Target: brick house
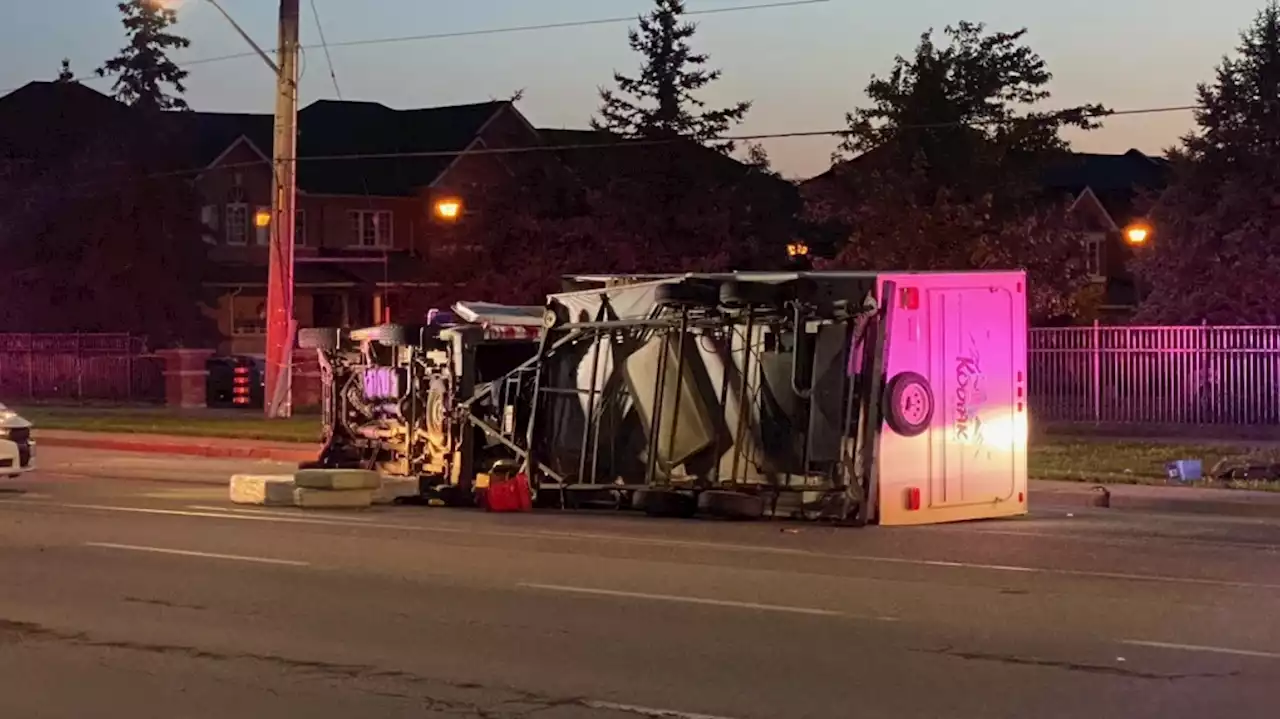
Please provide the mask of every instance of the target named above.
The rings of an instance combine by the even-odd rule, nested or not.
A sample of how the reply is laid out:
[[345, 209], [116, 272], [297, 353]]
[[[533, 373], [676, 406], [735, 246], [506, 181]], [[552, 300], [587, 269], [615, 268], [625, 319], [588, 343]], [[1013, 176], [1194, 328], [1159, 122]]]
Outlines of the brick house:
[[1119, 318], [1130, 315], [1138, 303], [1138, 290], [1128, 265], [1136, 250], [1125, 241], [1125, 229], [1136, 223], [1144, 221], [1142, 208], [1145, 198], [1152, 199], [1168, 185], [1171, 169], [1166, 159], [1148, 156], [1134, 148], [1122, 154], [1098, 154], [1074, 153], [1065, 161], [1049, 169], [1043, 180], [1047, 190], [1073, 197], [1072, 211], [1085, 231], [1085, 263], [1091, 272], [1093, 281], [1103, 287], [1103, 301], [1100, 310], [1104, 317]]
[[[431, 275], [432, 255], [449, 249], [454, 221], [442, 221], [435, 212], [438, 202], [458, 200], [466, 211], [475, 211], [480, 187], [500, 181], [507, 171], [503, 156], [469, 151], [527, 146], [540, 142], [538, 133], [509, 101], [398, 111], [376, 103], [318, 101], [299, 111], [298, 217], [295, 244], [295, 312], [300, 326], [363, 324], [399, 317], [399, 300], [417, 287], [449, 279]], [[265, 345], [265, 309], [268, 227], [258, 227], [254, 217], [270, 208], [272, 116], [193, 112], [174, 117], [193, 138], [193, 158], [204, 170], [194, 180], [203, 203], [202, 217], [213, 263], [206, 281], [221, 294], [215, 315], [224, 340], [218, 351], [230, 354], [261, 354]]]
[[[1104, 317], [1119, 318], [1130, 314], [1137, 305], [1138, 297], [1134, 280], [1128, 266], [1135, 250], [1125, 240], [1125, 229], [1142, 220], [1141, 211], [1146, 196], [1159, 194], [1169, 183], [1171, 165], [1165, 160], [1132, 149], [1122, 154], [1070, 153], [1064, 160], [1047, 169], [1041, 179], [1045, 195], [1055, 198], [1066, 196], [1072, 200], [1071, 211], [1085, 232], [1085, 241], [1081, 251], [1094, 283], [1102, 287], [1103, 300], [1099, 309]], [[838, 168], [834, 168], [802, 183], [801, 187], [817, 188], [823, 183], [834, 181]], [[830, 250], [819, 240], [811, 244]]]

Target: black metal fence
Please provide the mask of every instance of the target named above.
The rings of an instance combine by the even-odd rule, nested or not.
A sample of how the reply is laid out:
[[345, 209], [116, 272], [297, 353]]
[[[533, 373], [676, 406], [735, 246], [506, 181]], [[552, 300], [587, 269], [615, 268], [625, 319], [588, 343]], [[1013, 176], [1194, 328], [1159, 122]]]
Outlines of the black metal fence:
[[1031, 330], [1029, 341], [1029, 401], [1037, 419], [1052, 422], [1112, 424], [1280, 426], [1280, 327], [1157, 326], [1099, 327]]

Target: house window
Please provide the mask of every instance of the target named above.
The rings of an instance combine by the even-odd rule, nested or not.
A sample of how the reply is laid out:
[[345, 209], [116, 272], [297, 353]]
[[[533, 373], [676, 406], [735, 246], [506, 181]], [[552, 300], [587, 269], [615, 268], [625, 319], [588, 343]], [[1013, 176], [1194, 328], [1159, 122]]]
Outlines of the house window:
[[202, 238], [205, 243], [213, 245], [217, 245], [217, 234], [219, 230], [219, 208], [215, 205], [204, 205], [201, 210]]
[[254, 218], [255, 243], [259, 246], [265, 246], [269, 245], [271, 232], [270, 223], [260, 225], [259, 218], [263, 216], [272, 217], [271, 207], [259, 207], [255, 209]]
[[238, 336], [257, 336], [266, 334], [266, 303], [264, 298], [239, 295], [232, 298], [230, 310], [232, 334]]
[[388, 248], [392, 243], [392, 213], [388, 211], [353, 211], [349, 213], [352, 235], [352, 246], [362, 247]]
[[249, 207], [245, 202], [232, 202], [227, 204], [226, 209], [225, 236], [227, 245], [237, 245], [242, 246], [247, 244], [250, 218]]
[[1106, 233], [1088, 233], [1084, 239], [1085, 261], [1085, 269], [1091, 279], [1098, 281], [1105, 279], [1105, 259]]

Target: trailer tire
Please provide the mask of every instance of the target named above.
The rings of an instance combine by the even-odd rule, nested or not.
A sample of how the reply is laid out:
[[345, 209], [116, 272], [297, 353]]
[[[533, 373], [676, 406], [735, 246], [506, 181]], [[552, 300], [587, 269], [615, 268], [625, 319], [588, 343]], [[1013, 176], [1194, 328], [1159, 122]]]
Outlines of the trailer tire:
[[542, 320], [544, 329], [550, 330], [555, 329], [570, 322], [568, 309], [559, 303], [553, 303], [547, 305], [544, 311]]
[[648, 488], [636, 490], [632, 496], [632, 506], [654, 517], [675, 517], [684, 518], [693, 517], [697, 511], [697, 502], [692, 495], [672, 490]]
[[928, 381], [925, 377], [917, 373], [908, 371], [895, 375], [886, 385], [883, 412], [886, 422], [895, 433], [905, 437], [914, 437], [923, 434], [931, 425], [935, 409], [935, 399]]
[[719, 296], [720, 303], [724, 306], [735, 308], [754, 306], [781, 306], [783, 299], [783, 293], [778, 286], [755, 282], [728, 281], [721, 285]]
[[357, 330], [351, 333], [352, 338], [358, 341], [369, 341], [388, 346], [401, 346], [410, 344], [411, 331], [407, 327], [396, 324], [386, 324]]
[[763, 498], [757, 495], [721, 490], [709, 490], [701, 493], [698, 499], [698, 507], [700, 511], [712, 516], [736, 520], [754, 520], [762, 518], [765, 512], [765, 502]]
[[340, 338], [340, 330], [336, 328], [303, 328], [298, 331], [297, 341], [299, 348], [304, 349], [326, 351], [334, 351], [339, 348]]
[[703, 284], [683, 282], [660, 285], [654, 290], [654, 298], [657, 303], [674, 306], [699, 307], [714, 306], [718, 303], [719, 293], [714, 287]]

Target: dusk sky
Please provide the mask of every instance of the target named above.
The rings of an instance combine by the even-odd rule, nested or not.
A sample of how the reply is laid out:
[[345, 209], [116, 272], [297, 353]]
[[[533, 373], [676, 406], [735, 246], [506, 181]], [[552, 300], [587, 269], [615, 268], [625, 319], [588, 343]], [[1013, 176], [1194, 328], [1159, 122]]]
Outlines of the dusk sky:
[[[1238, 34], [1262, 7], [1262, 0], [1122, 0], [1084, 5], [1058, 0], [832, 0], [824, 4], [720, 14], [700, 18], [695, 48], [708, 53], [725, 78], [703, 96], [714, 105], [749, 98], [756, 103], [741, 133], [775, 133], [839, 128], [845, 111], [862, 101], [861, 91], [871, 74], [887, 72], [895, 54], [911, 52], [921, 31], [961, 20], [982, 21], [997, 29], [1030, 28], [1029, 41], [1056, 74], [1050, 107], [1097, 101], [1118, 110], [1190, 104], [1196, 82], [1211, 78], [1214, 65], [1237, 44]], [[404, 108], [485, 101], [525, 89], [521, 108], [535, 125], [549, 127], [584, 127], [595, 109], [597, 86], [610, 83], [612, 70], [634, 71], [639, 59], [626, 45], [626, 23], [586, 27], [333, 49], [334, 65], [344, 96]], [[653, 4], [648, 0], [316, 0], [330, 42], [607, 18], [643, 13]], [[6, 91], [33, 79], [52, 79], [64, 55], [78, 74], [87, 74], [122, 46], [123, 36], [115, 0], [43, 0], [5, 3], [5, 22], [0, 27], [0, 88]], [[187, 99], [195, 110], [271, 112], [272, 78], [259, 59], [247, 58], [192, 66]], [[1157, 154], [1191, 126], [1189, 112], [1112, 119], [1103, 130], [1073, 139], [1078, 150], [1118, 152], [1134, 147]], [[174, 59], [188, 61], [242, 52], [247, 47], [207, 0], [180, 0], [180, 30], [193, 45]], [[776, 166], [788, 176], [806, 177], [826, 169], [834, 139], [777, 139], [765, 143]], [[275, 46], [276, 0], [222, 0], [223, 4], [263, 47]], [[302, 87], [302, 103], [335, 96], [322, 51], [308, 50]], [[689, 0], [689, 10], [758, 4], [767, 0]], [[309, 0], [303, 0], [303, 34], [306, 45], [319, 42]], [[109, 82], [92, 81], [91, 86], [108, 90]]]

